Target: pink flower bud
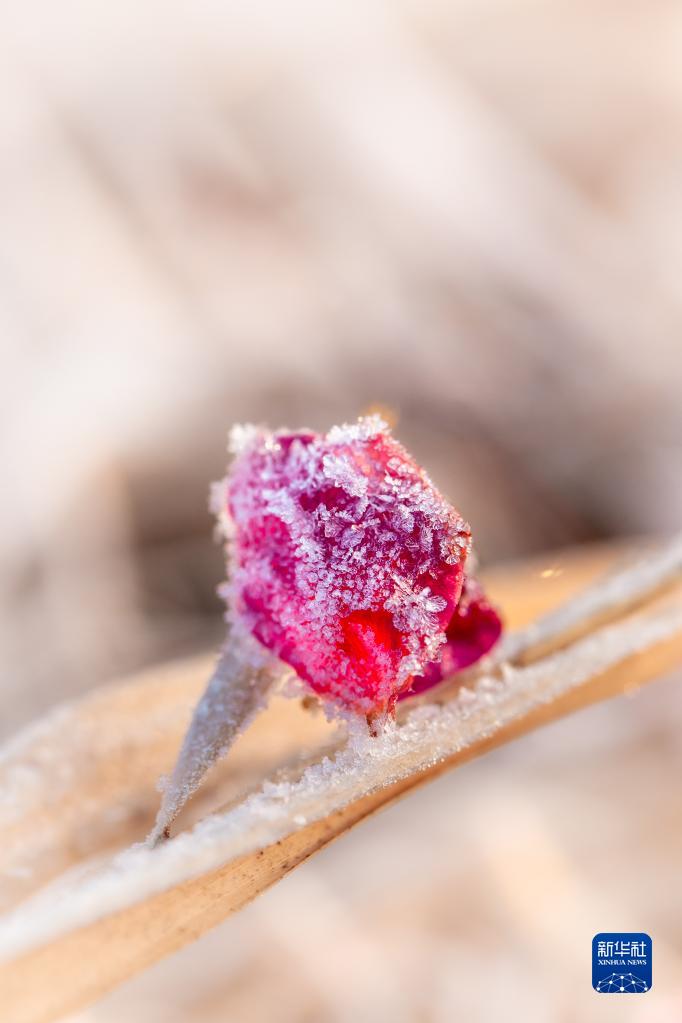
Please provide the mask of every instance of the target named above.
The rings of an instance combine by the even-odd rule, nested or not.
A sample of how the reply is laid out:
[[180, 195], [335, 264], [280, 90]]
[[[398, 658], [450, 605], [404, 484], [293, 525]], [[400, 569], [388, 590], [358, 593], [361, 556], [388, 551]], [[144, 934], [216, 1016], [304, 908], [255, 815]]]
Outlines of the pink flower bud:
[[373, 717], [391, 711], [399, 696], [426, 689], [444, 674], [473, 662], [493, 645], [502, 629], [498, 616], [469, 582], [462, 597], [465, 563], [470, 547], [470, 528], [434, 487], [427, 475], [397, 442], [379, 417], [368, 417], [350, 426], [332, 428], [327, 435], [242, 430], [240, 446], [227, 479], [227, 509], [231, 535], [229, 600], [233, 619], [250, 631], [268, 650], [290, 665], [312, 690], [338, 705]]

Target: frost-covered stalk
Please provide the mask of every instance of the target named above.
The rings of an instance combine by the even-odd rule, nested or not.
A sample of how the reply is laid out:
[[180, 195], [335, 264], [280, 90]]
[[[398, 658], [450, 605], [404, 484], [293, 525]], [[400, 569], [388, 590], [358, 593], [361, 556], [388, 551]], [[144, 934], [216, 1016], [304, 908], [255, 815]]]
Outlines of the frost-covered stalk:
[[152, 847], [168, 836], [171, 824], [191, 795], [195, 792], [210, 767], [227, 752], [242, 729], [247, 726], [264, 704], [267, 692], [273, 681], [273, 674], [265, 668], [255, 669], [249, 658], [244, 656], [238, 643], [232, 648], [228, 645], [222, 652], [208, 686], [196, 707], [171, 777], [166, 782], [161, 805], [154, 827], [147, 840]]
[[682, 532], [655, 549], [646, 551], [645, 555], [633, 563], [612, 571], [565, 603], [518, 631], [508, 633], [495, 650], [495, 662], [524, 663], [530, 651], [550, 652], [560, 644], [563, 638], [574, 638], [585, 632], [641, 603], [653, 594], [677, 581], [682, 573]]

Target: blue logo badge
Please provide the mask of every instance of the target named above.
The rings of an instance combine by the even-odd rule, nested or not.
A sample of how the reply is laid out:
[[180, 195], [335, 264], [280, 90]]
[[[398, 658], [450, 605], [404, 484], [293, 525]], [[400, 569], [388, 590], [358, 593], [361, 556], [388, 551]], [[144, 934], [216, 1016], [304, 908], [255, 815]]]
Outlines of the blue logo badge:
[[592, 986], [599, 993], [617, 994], [626, 993], [643, 993], [651, 989], [652, 983], [652, 940], [647, 933], [609, 933], [603, 932], [595, 935], [592, 942]]

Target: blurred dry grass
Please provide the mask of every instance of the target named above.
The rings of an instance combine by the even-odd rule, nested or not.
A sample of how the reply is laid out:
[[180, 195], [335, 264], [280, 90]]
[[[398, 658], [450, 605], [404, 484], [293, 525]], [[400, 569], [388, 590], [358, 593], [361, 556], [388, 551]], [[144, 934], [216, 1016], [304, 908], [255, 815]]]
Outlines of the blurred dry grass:
[[[6, 734], [50, 705], [124, 671], [217, 642], [222, 632], [214, 589], [222, 571], [206, 508], [207, 481], [223, 473], [225, 427], [238, 418], [323, 427], [380, 401], [399, 415], [399, 433], [473, 523], [483, 561], [497, 560], [591, 539], [677, 528], [682, 518], [681, 308], [678, 281], [682, 249], [682, 8], [668, 0], [478, 0], [330, 3], [87, 4], [80, 0], [52, 5], [0, 2], [0, 327], [4, 484], [0, 538], [1, 729]], [[619, 900], [615, 862], [634, 842], [636, 875], [621, 867], [637, 911], [622, 916], [645, 930], [652, 911], [672, 942], [677, 808], [666, 799], [662, 834], [645, 808], [678, 764], [672, 706], [654, 691], [641, 699], [642, 718], [626, 704], [594, 713], [592, 726], [563, 723], [565, 742], [584, 751], [585, 764], [566, 763], [564, 743], [540, 737], [473, 768], [461, 779], [439, 782], [439, 798], [457, 805], [456, 830], [424, 848], [440, 803], [425, 794], [371, 825], [375, 838], [346, 844], [246, 913], [241, 947], [216, 936], [183, 960], [217, 1001], [193, 987], [164, 999], [153, 983], [182, 984], [161, 969], [132, 986], [127, 1019], [221, 1019], [221, 969], [229, 971], [229, 1013], [240, 1020], [267, 1018], [266, 991], [279, 986], [281, 1019], [375, 1019], [359, 992], [380, 983], [386, 1019], [404, 1011], [365, 959], [380, 946], [392, 950], [382, 963], [405, 979], [407, 1019], [500, 1018], [481, 950], [493, 949], [498, 990], [524, 992], [526, 1019], [574, 1019], [571, 980], [550, 958], [546, 892], [527, 876], [523, 909], [496, 893], [507, 841], [532, 850], [539, 830], [583, 893], [585, 941]], [[293, 970], [299, 986], [283, 981], [318, 941], [320, 897], [344, 968], [318, 962], [323, 979]], [[635, 780], [641, 827], [603, 807], [625, 764]], [[434, 906], [410, 865], [424, 856], [458, 891], [451, 908]], [[395, 883], [374, 897], [384, 907], [372, 932], [362, 873], [346, 874], [355, 855]], [[288, 891], [300, 909], [301, 945], [262, 962], [259, 951], [290, 946], [281, 927]], [[500, 806], [508, 801], [517, 824], [506, 840]], [[598, 802], [580, 773], [605, 779]], [[604, 843], [599, 866], [591, 860], [593, 833]], [[435, 984], [432, 1003], [418, 994], [427, 978]], [[358, 877], [358, 899], [337, 886]], [[556, 881], [556, 931], [565, 914]], [[454, 946], [470, 968], [451, 970]], [[467, 932], [459, 930], [461, 901], [466, 897]], [[542, 778], [532, 771], [531, 754], [543, 758]], [[494, 829], [478, 840], [481, 814]], [[590, 908], [606, 885], [605, 910]], [[532, 982], [541, 967], [545, 996]], [[520, 866], [503, 892], [519, 886]], [[518, 922], [537, 905], [535, 923]]]

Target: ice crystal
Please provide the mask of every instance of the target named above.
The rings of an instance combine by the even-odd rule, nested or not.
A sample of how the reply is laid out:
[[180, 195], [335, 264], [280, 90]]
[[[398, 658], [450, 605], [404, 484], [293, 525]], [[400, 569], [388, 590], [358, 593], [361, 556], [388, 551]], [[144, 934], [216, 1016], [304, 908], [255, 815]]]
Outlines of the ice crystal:
[[480, 585], [468, 575], [465, 579], [461, 597], [445, 632], [445, 642], [438, 660], [428, 665], [423, 674], [413, 679], [409, 691], [399, 698], [423, 692], [443, 679], [477, 662], [495, 646], [502, 632], [502, 623], [497, 612], [487, 599]]

